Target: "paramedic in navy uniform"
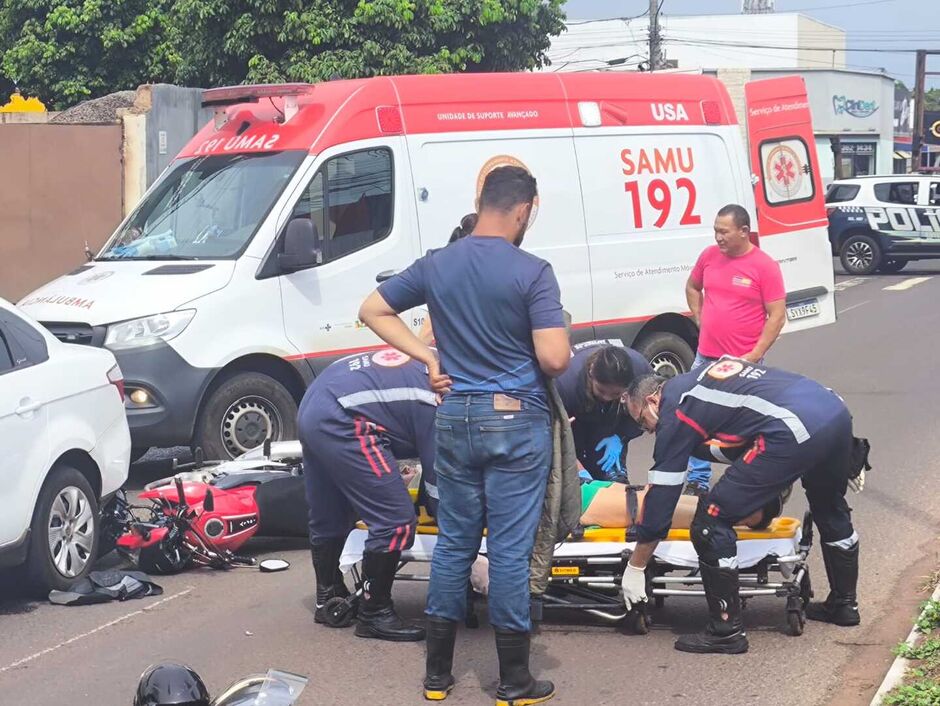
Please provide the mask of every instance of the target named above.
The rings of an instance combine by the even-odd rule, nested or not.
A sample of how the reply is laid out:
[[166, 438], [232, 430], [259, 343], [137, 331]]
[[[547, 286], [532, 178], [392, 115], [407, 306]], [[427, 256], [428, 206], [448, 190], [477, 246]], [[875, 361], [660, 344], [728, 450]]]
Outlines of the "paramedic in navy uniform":
[[[478, 220], [471, 234], [421, 258], [401, 274], [382, 284], [362, 305], [359, 318], [388, 343], [429, 365], [432, 389], [445, 394], [436, 416], [436, 463], [439, 535], [433, 556], [428, 594], [427, 656], [424, 692], [426, 699], [443, 700], [454, 686], [452, 665], [457, 623], [465, 617], [468, 578], [486, 527], [490, 582], [488, 600], [490, 623], [494, 626], [500, 673], [497, 704], [538, 704], [555, 694], [551, 682], [534, 680], [529, 670], [530, 623], [528, 583], [530, 559], [552, 457], [551, 425], [545, 378], [560, 375], [570, 363], [570, 348], [556, 279], [548, 263], [520, 249], [537, 194], [535, 179], [522, 167], [506, 166], [494, 169], [485, 177], [478, 203]], [[429, 309], [444, 376], [432, 351], [416, 337], [396, 314], [426, 304]]]
[[556, 381], [556, 386], [572, 423], [578, 460], [594, 480], [627, 482], [627, 473], [622, 464], [625, 448], [629, 441], [642, 435], [643, 431], [622, 407], [621, 398], [634, 377], [652, 372], [649, 362], [639, 353], [629, 348], [610, 344], [605, 341], [595, 341], [577, 346], [568, 368]]
[[403, 622], [393, 608], [391, 589], [402, 552], [413, 545], [416, 523], [415, 509], [395, 459], [420, 458], [423, 470], [421, 487], [427, 496], [421, 499], [432, 514], [435, 508], [433, 420], [438, 399], [428, 386], [428, 367], [391, 348], [342, 358], [325, 369], [308, 389], [298, 411], [298, 428], [302, 447], [312, 556], [317, 584], [315, 621], [324, 623], [323, 606], [331, 597], [348, 595], [338, 564], [347, 537], [356, 520], [362, 519], [369, 529], [362, 560], [364, 595], [358, 611], [357, 636], [394, 641], [423, 640], [424, 629]]
[[859, 624], [856, 594], [859, 543], [844, 495], [855, 467], [852, 419], [844, 403], [834, 392], [805, 377], [726, 356], [708, 366], [668, 380], [652, 375], [634, 379], [628, 392], [628, 410], [643, 428], [656, 434], [653, 469], [649, 473], [650, 488], [637, 526], [638, 544], [624, 572], [622, 585], [627, 605], [646, 600], [644, 569], [659, 541], [665, 537], [684, 482], [689, 454], [703, 455], [703, 443], [708, 444], [716, 461], [734, 460], [718, 483], [701, 499], [689, 531], [698, 556], [710, 619], [703, 634], [679, 637], [674, 647], [686, 652], [735, 654], [748, 651], [748, 643], [741, 619], [735, 523], [776, 497], [795, 480], [802, 479], [810, 510], [819, 529], [830, 592], [825, 602], [808, 605], [807, 617], [846, 626]]

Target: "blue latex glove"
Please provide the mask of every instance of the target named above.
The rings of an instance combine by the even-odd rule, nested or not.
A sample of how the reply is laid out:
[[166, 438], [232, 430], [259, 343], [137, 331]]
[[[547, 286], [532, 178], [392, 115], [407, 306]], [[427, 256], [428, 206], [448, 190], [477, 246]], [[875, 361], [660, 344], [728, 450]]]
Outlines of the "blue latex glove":
[[594, 449], [602, 453], [598, 461], [603, 472], [609, 475], [612, 470], [616, 470], [618, 474], [622, 472], [621, 461], [622, 452], [624, 447], [623, 442], [620, 437], [616, 435], [612, 435], [601, 440]]

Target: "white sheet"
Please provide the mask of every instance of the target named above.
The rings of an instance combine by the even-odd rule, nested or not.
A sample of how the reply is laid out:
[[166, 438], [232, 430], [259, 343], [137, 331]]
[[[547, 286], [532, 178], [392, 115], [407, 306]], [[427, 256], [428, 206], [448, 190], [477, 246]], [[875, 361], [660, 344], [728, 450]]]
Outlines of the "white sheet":
[[[739, 567], [744, 568], [754, 566], [767, 556], [786, 556], [798, 553], [799, 541], [796, 536], [791, 538], [739, 540], [737, 544]], [[579, 558], [593, 556], [619, 555], [625, 548], [632, 548], [634, 543], [598, 542], [566, 542], [556, 547], [554, 558]], [[662, 541], [655, 551], [656, 558], [676, 566], [694, 568], [698, 566], [698, 557], [690, 541]], [[340, 560], [341, 569], [345, 573], [361, 559], [367, 531], [355, 528], [348, 538]], [[437, 535], [424, 535], [418, 534], [412, 548], [403, 554], [403, 559], [420, 562], [430, 562], [437, 539]], [[483, 537], [480, 552], [486, 554], [486, 543]]]

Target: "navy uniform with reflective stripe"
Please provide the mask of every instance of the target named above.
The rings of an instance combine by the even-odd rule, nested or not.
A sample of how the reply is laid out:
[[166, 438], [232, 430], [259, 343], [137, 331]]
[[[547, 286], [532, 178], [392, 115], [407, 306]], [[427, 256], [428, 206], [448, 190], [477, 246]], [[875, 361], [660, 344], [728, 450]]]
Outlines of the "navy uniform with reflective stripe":
[[665, 538], [683, 484], [689, 455], [708, 448], [713, 460], [730, 462], [730, 466], [706, 498], [708, 514], [726, 528], [714, 547], [716, 560], [735, 556], [733, 524], [774, 499], [795, 480], [801, 478], [814, 516], [824, 542], [854, 541], [855, 536], [845, 496], [852, 441], [852, 419], [843, 401], [831, 390], [804, 376], [727, 357], [710, 365], [668, 380], [663, 387], [654, 452], [654, 465], [648, 476], [652, 487], [644, 503], [643, 515], [636, 531], [641, 542]]
[[422, 466], [423, 501], [432, 513], [436, 507], [436, 488], [434, 480], [434, 419], [437, 399], [430, 389], [426, 367], [393, 349], [345, 357], [326, 368], [307, 390], [298, 413], [299, 434], [303, 452], [311, 541], [345, 538], [357, 519], [362, 519], [370, 530], [365, 549], [378, 552], [400, 551], [412, 546], [416, 521], [414, 507], [400, 474], [396, 459], [419, 458]]
[[[612, 344], [607, 341], [592, 341], [577, 346], [568, 369], [554, 381], [569, 417], [574, 417], [572, 424], [578, 459], [591, 476], [597, 480], [605, 480], [609, 477], [601, 469], [598, 463], [600, 454], [594, 449], [601, 440], [612, 435], [620, 436], [626, 447], [630, 440], [641, 436], [643, 432], [618, 401], [597, 404], [588, 396], [588, 360], [600, 348]], [[633, 375], [638, 376], [652, 372], [650, 365], [644, 356], [631, 348], [623, 347], [630, 359]]]

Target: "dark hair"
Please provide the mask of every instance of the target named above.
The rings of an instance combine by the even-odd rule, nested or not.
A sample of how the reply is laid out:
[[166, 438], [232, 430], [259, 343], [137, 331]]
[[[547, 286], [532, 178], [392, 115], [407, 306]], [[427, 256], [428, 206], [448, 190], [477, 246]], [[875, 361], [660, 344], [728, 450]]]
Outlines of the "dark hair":
[[513, 166], [503, 166], [492, 170], [486, 177], [480, 194], [479, 205], [480, 210], [495, 210], [506, 212], [518, 205], [533, 203], [537, 195], [537, 183], [534, 177], [524, 168]]
[[452, 232], [448, 242], [452, 243], [470, 234], [476, 226], [478, 218], [477, 213], [470, 213], [461, 218], [460, 223]]
[[717, 216], [720, 217], [731, 215], [737, 228], [750, 227], [751, 225], [749, 214], [745, 208], [737, 204], [727, 204], [718, 211]]
[[588, 363], [589, 376], [597, 382], [606, 385], [612, 385], [627, 388], [634, 378], [630, 357], [624, 349], [613, 345], [600, 346], [589, 358]]
[[635, 403], [640, 403], [647, 397], [655, 392], [666, 382], [667, 378], [653, 373], [646, 374], [634, 377], [627, 390], [627, 395], [629, 399]]

